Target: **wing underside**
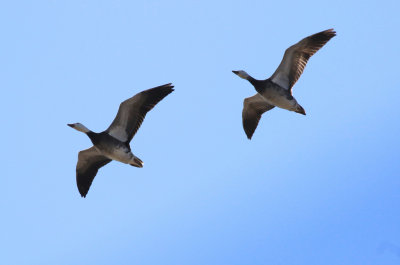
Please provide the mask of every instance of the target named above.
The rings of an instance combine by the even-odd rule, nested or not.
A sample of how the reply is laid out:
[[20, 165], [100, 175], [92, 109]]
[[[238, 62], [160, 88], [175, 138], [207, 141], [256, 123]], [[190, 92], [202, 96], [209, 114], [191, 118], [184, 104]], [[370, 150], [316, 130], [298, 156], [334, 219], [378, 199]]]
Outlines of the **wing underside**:
[[103, 166], [107, 164], [112, 161], [98, 152], [94, 146], [90, 148], [79, 152], [78, 156], [78, 160], [76, 170], [76, 176], [77, 186], [80, 193], [82, 197], [86, 197], [92, 183], [99, 169]]
[[263, 113], [272, 109], [274, 106], [266, 102], [264, 98], [258, 93], [251, 97], [245, 98], [243, 105], [242, 117], [243, 127], [248, 139], [251, 139], [257, 127]]

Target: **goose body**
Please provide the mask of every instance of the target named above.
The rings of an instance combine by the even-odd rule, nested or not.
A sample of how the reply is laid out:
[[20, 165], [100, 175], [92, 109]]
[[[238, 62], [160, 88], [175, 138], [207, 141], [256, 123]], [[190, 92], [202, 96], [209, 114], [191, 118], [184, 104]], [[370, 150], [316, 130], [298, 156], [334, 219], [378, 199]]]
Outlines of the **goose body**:
[[257, 92], [261, 95], [265, 102], [271, 105], [275, 106], [291, 111], [296, 111], [298, 104], [295, 98], [291, 94], [288, 90], [275, 83], [269, 79], [262, 81], [255, 86]]
[[244, 100], [242, 115], [243, 127], [248, 138], [251, 139], [257, 127], [263, 113], [275, 107], [277, 107], [305, 115], [305, 111], [303, 108], [292, 95], [292, 88], [303, 72], [309, 58], [313, 55], [329, 41], [332, 37], [336, 36], [336, 32], [332, 29], [328, 29], [305, 38], [290, 47], [286, 50], [283, 58], [280, 64], [272, 76], [265, 80], [258, 80], [252, 77], [243, 70], [237, 71], [231, 71], [240, 77], [249, 81], [254, 87], [257, 92], [257, 94]]
[[129, 143], [123, 142], [112, 136], [106, 131], [101, 133], [95, 134], [97, 133], [89, 133], [88, 135], [97, 151], [108, 158], [114, 160], [127, 164], [138, 167], [143, 167], [143, 162], [134, 155], [131, 151]]
[[156, 104], [173, 91], [173, 85], [168, 84], [143, 91], [128, 99], [121, 103], [117, 114], [114, 120], [111, 124], [108, 129], [100, 133], [93, 132], [80, 123], [69, 124], [67, 125], [86, 134], [94, 145], [90, 148], [79, 152], [78, 157], [78, 161], [76, 169], [76, 178], [78, 189], [82, 197], [86, 197], [94, 178], [101, 167], [114, 160], [137, 167], [142, 168], [143, 164], [142, 160], [135, 156], [131, 151], [130, 142], [142, 123], [146, 115]]

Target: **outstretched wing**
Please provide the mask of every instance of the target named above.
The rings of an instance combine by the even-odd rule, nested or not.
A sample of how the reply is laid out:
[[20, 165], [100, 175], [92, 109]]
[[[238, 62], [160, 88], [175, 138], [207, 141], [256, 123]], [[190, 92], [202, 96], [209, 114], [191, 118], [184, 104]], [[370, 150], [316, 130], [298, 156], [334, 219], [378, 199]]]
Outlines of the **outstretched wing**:
[[112, 160], [100, 154], [94, 147], [84, 150], [80, 151], [78, 155], [78, 160], [76, 170], [76, 176], [77, 186], [80, 193], [82, 197], [86, 197], [93, 180], [97, 173], [100, 168], [105, 165], [112, 161]]
[[286, 50], [283, 58], [280, 64], [274, 73], [271, 77], [272, 81], [287, 89], [291, 89], [297, 81], [303, 72], [306, 65], [310, 57], [313, 55], [329, 41], [332, 37], [336, 36], [336, 32], [332, 29], [328, 29], [305, 38], [300, 41]]
[[121, 103], [117, 114], [115, 118], [107, 130], [109, 134], [123, 142], [130, 142], [133, 137], [137, 131], [140, 127], [148, 111], [149, 111], [159, 102], [165, 97], [173, 91], [173, 87], [171, 83], [153, 88], [143, 91], [128, 99]]
[[244, 99], [242, 115], [243, 127], [248, 139], [251, 139], [253, 134], [257, 127], [262, 114], [271, 109], [275, 107], [267, 103], [261, 95], [257, 93], [253, 96]]

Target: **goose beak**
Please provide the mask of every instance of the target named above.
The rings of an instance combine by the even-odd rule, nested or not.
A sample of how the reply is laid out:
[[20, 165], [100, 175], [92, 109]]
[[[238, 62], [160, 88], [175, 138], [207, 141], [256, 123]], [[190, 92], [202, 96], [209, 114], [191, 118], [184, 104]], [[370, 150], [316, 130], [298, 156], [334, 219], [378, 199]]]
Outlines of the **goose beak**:
[[72, 128], [74, 128], [74, 124], [66, 124]]
[[237, 75], [238, 75], [239, 71], [235, 71], [233, 70], [232, 72]]

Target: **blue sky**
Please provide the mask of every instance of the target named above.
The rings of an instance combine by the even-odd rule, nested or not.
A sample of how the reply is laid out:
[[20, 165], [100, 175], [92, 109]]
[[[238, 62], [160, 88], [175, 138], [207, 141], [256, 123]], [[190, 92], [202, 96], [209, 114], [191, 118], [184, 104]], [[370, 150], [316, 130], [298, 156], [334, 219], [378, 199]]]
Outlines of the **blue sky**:
[[[1, 47], [2, 126], [3, 150], [0, 156], [3, 168], [0, 205], [2, 234], [0, 238], [0, 264], [174, 264], [239, 264], [350, 264], [400, 264], [400, 218], [399, 107], [399, 1], [393, 1], [207, 1], [84, 1], [4, 1], [0, 7]], [[68, 127], [66, 123], [81, 122], [94, 131], [105, 130], [116, 114], [120, 102], [142, 90], [173, 81], [176, 90], [149, 113], [131, 144], [134, 153], [146, 163], [141, 170], [114, 161], [100, 170], [86, 199], [80, 198], [75, 181], [75, 169], [78, 152], [92, 145], [86, 136]], [[264, 115], [251, 141], [247, 140], [241, 124], [242, 99], [256, 93], [251, 85], [233, 74], [231, 70], [245, 70], [256, 78], [268, 78], [276, 69], [286, 48], [304, 37], [332, 27], [338, 34], [311, 59], [294, 90], [294, 95], [307, 112], [307, 117], [276, 108]]]

